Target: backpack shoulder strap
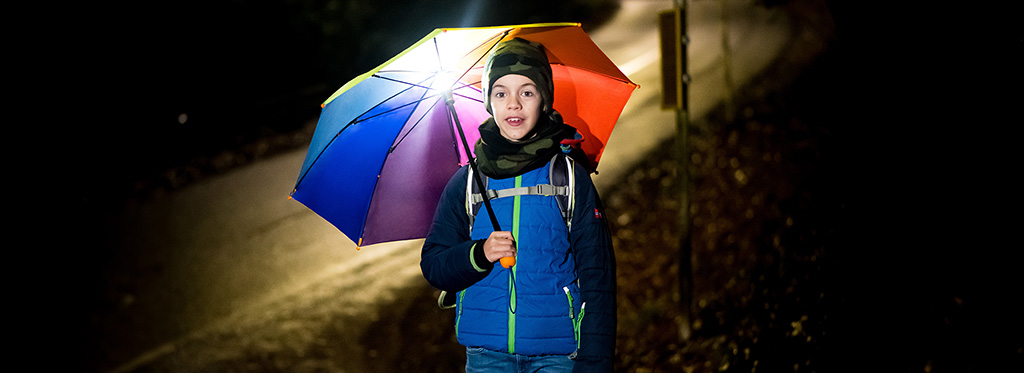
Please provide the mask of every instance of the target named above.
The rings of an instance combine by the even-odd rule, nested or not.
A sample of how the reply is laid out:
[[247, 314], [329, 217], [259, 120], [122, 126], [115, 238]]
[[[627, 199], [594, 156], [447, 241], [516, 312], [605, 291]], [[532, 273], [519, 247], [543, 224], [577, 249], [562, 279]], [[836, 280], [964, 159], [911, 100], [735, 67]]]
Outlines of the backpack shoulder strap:
[[[475, 221], [475, 217], [482, 206], [483, 200], [480, 198], [482, 195], [477, 184], [474, 179], [474, 168], [468, 167], [467, 178], [466, 197], [465, 201], [467, 214], [469, 221], [469, 231], [471, 235]], [[489, 178], [485, 176], [481, 179], [486, 190], [488, 184]]]
[[575, 200], [574, 196], [575, 188], [574, 160], [569, 156], [563, 153], [559, 153], [554, 156], [549, 164], [549, 182], [557, 188], [564, 188], [567, 192], [563, 194], [558, 194], [555, 196], [559, 208], [565, 221], [571, 233], [572, 218]]

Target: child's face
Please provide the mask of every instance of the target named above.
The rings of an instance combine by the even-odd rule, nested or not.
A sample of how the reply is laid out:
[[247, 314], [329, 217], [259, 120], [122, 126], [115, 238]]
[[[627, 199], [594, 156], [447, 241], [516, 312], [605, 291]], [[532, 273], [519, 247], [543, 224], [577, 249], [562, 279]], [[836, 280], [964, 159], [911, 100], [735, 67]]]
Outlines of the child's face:
[[496, 80], [490, 92], [490, 98], [492, 113], [502, 135], [507, 139], [513, 142], [521, 141], [536, 126], [542, 112], [542, 100], [536, 85], [531, 79], [521, 75], [513, 74], [507, 74]]

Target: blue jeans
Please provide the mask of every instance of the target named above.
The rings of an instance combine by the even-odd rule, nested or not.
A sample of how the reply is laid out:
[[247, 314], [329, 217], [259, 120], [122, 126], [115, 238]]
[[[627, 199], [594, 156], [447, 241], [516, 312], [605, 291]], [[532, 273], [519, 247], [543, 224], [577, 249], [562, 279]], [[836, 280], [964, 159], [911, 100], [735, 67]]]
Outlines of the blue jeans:
[[528, 356], [493, 351], [482, 348], [467, 348], [467, 356], [466, 373], [495, 372], [520, 373], [561, 372], [571, 373], [575, 363], [569, 356], [562, 355]]

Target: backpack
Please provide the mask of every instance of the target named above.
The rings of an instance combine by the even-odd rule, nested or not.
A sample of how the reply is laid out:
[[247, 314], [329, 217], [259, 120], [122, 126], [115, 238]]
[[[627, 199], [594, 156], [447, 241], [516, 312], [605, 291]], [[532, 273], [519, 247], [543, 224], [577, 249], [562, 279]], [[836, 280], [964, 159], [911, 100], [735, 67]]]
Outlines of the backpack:
[[[489, 178], [485, 177], [482, 178], [488, 199], [511, 197], [519, 195], [546, 195], [555, 197], [558, 207], [569, 231], [571, 233], [574, 202], [575, 184], [574, 159], [565, 153], [557, 153], [548, 164], [549, 180], [550, 184], [543, 184], [530, 187], [513, 188], [498, 190], [486, 189]], [[467, 175], [466, 209], [469, 220], [469, 229], [471, 234], [476, 216], [483, 204], [484, 195], [480, 191], [478, 185], [474, 180], [473, 168], [469, 167]], [[450, 309], [455, 307], [455, 294], [444, 291], [441, 292], [437, 302], [440, 309]]]
[[[492, 200], [497, 198], [512, 197], [520, 195], [537, 195], [554, 196], [562, 216], [571, 233], [574, 202], [575, 183], [574, 162], [573, 158], [563, 153], [557, 153], [548, 164], [548, 174], [550, 184], [543, 184], [529, 187], [511, 188], [499, 190], [487, 189], [487, 198]], [[483, 203], [484, 194], [480, 192], [478, 185], [474, 180], [473, 168], [469, 168], [467, 175], [466, 209], [469, 220], [469, 228], [471, 234], [475, 219]], [[481, 179], [486, 190], [487, 185], [489, 178], [485, 177]]]

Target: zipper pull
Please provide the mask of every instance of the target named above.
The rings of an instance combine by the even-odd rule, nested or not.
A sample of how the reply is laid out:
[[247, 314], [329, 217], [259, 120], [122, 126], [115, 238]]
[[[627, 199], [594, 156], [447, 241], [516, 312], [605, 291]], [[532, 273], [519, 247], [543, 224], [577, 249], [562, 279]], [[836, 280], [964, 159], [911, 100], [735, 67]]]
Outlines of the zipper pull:
[[574, 315], [573, 300], [569, 289], [566, 285], [563, 289], [567, 297], [567, 298], [569, 305], [569, 313], [570, 319], [574, 319]]

